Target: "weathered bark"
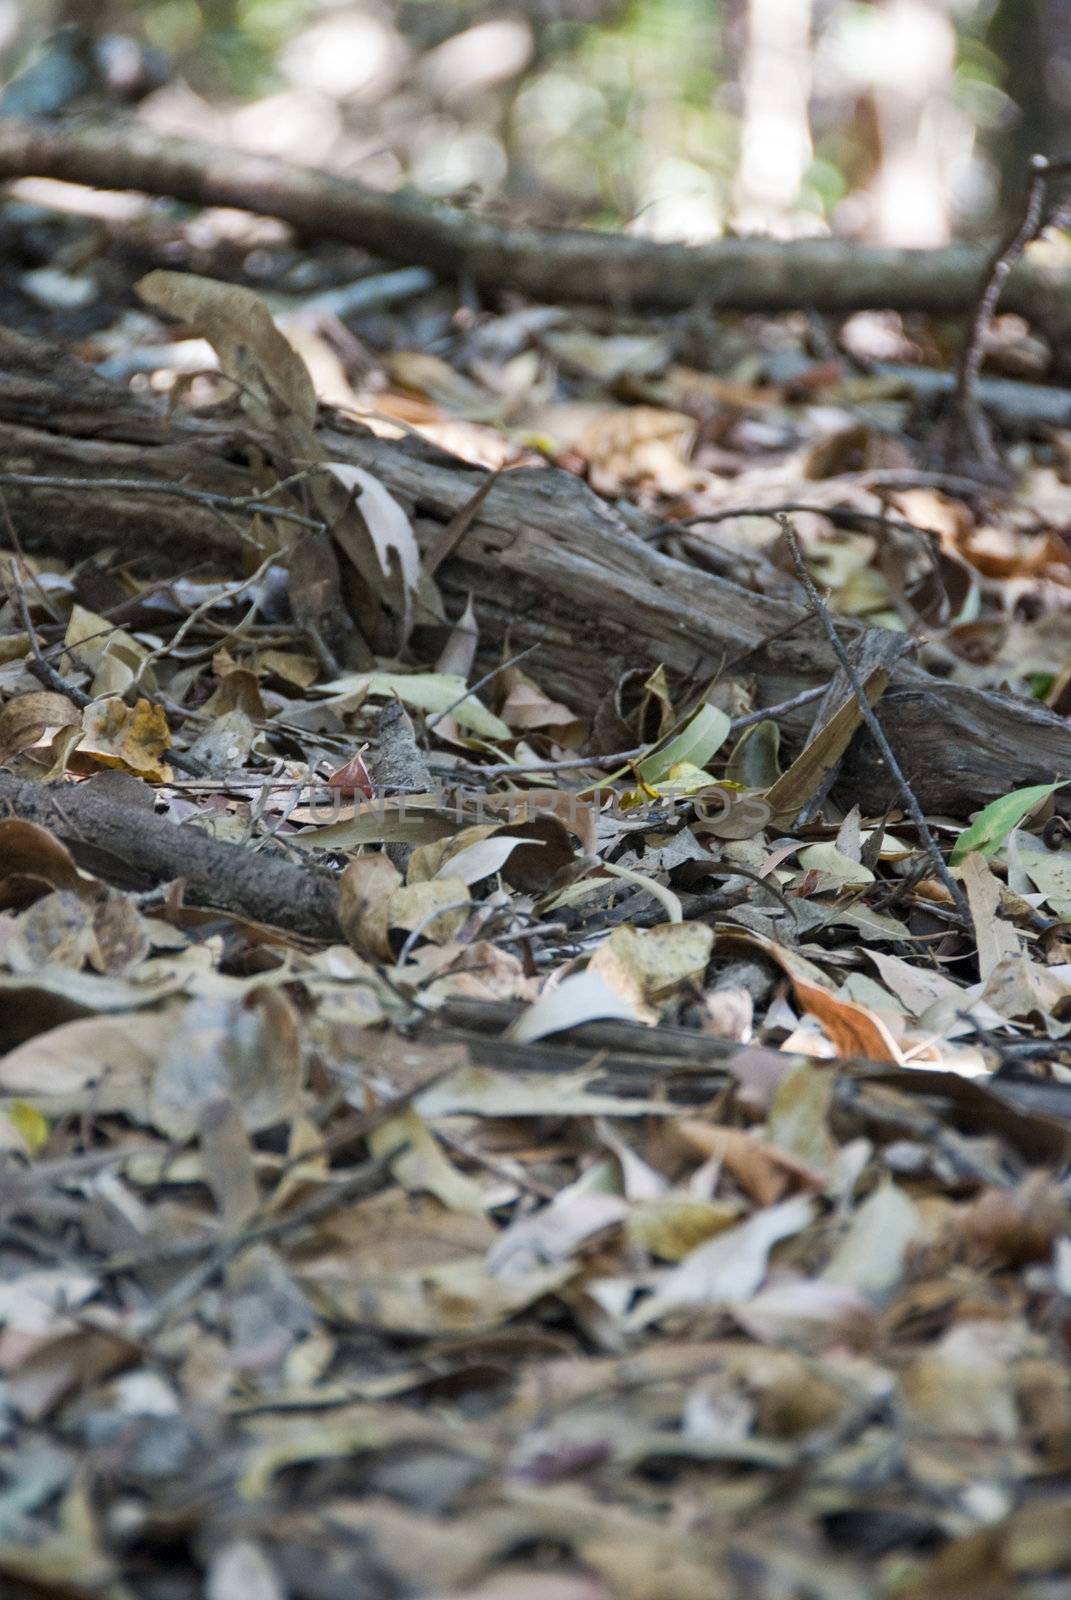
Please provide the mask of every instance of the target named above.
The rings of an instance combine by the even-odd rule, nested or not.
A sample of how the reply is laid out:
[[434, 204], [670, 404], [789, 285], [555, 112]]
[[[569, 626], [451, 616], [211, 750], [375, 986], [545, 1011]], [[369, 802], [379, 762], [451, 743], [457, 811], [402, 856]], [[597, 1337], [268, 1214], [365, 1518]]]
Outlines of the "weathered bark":
[[337, 917], [338, 887], [335, 877], [307, 865], [296, 865], [280, 854], [253, 853], [234, 844], [215, 839], [195, 824], [178, 826], [153, 812], [151, 792], [146, 790], [147, 805], [131, 803], [114, 783], [95, 780], [76, 785], [48, 785], [21, 779], [0, 770], [0, 815], [15, 816], [45, 827], [65, 843], [78, 863], [109, 881], [148, 887], [182, 879], [189, 903], [322, 940], [341, 939]]
[[[197, 204], [232, 207], [280, 217], [308, 237], [341, 239], [394, 262], [425, 264], [444, 274], [465, 274], [487, 289], [509, 286], [550, 302], [573, 300], [669, 309], [706, 305], [764, 312], [807, 307], [836, 314], [874, 307], [955, 315], [969, 309], [976, 298], [991, 251], [987, 246], [961, 245], [930, 251], [869, 247], [826, 238], [785, 243], [755, 238], [727, 238], [697, 248], [599, 232], [512, 225], [411, 194], [383, 194], [353, 181], [274, 159], [155, 133], [135, 124], [66, 126], [0, 118], [0, 178], [49, 177], [102, 188], [143, 190]], [[1059, 334], [1071, 321], [1071, 272], [1027, 261], [1018, 263], [1002, 296], [1002, 305]]]
[[[467, 592], [474, 593], [482, 640], [490, 656], [508, 635], [512, 649], [538, 644], [532, 667], [546, 688], [577, 708], [589, 708], [630, 667], [663, 663], [678, 684], [701, 685], [731, 661], [759, 681], [762, 702], [772, 704], [832, 677], [836, 666], [827, 642], [810, 619], [785, 638], [777, 638], [805, 615], [806, 606], [759, 594], [668, 557], [631, 532], [617, 513], [572, 476], [550, 468], [508, 471], [492, 487], [457, 551], [436, 574], [452, 610], [460, 613]], [[244, 438], [222, 422], [166, 416], [162, 405], [108, 384], [38, 343], [0, 329], [0, 463], [22, 469], [161, 477], [221, 492], [248, 493], [252, 485], [240, 466]], [[961, 816], [1018, 786], [1071, 774], [1071, 725], [1033, 702], [938, 681], [908, 662], [899, 668], [878, 709], [891, 743], [924, 809]], [[214, 545], [222, 557], [232, 559], [241, 534], [236, 520], [166, 497], [6, 487], [4, 496], [24, 543], [73, 551], [112, 546], [167, 549], [176, 565]], [[483, 473], [419, 441], [387, 442], [338, 417], [326, 416], [320, 430], [329, 457], [365, 466], [415, 513], [422, 536], [431, 540], [469, 499]], [[896, 790], [873, 746], [862, 736], [854, 742], [844, 769], [844, 791], [870, 812], [896, 802]], [[806, 709], [785, 726], [797, 740], [810, 724]], [[842, 622], [845, 637], [858, 635], [857, 623]]]

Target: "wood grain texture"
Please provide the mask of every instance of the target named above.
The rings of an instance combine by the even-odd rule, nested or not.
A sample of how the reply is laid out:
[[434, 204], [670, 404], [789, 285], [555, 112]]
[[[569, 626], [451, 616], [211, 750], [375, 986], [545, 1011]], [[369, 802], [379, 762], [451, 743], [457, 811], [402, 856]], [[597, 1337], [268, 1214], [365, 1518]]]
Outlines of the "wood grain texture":
[[[664, 664], [678, 686], [703, 684], [730, 662], [761, 685], [760, 703], [773, 704], [831, 678], [836, 665], [827, 642], [809, 616], [788, 638], [774, 638], [806, 615], [805, 604], [763, 595], [671, 558], [635, 534], [613, 509], [567, 472], [548, 468], [508, 471], [494, 484], [458, 549], [436, 574], [451, 615], [459, 615], [469, 591], [475, 596], [483, 660], [490, 665], [505, 638], [513, 651], [538, 643], [531, 670], [548, 691], [587, 713], [630, 668]], [[167, 416], [161, 403], [108, 383], [53, 348], [0, 329], [0, 455], [7, 470], [168, 479], [240, 496], [255, 488], [246, 460], [273, 447], [225, 421]], [[926, 811], [962, 817], [1017, 786], [1071, 776], [1071, 724], [1033, 702], [967, 686], [945, 684], [904, 660], [878, 710], [895, 752]], [[243, 538], [239, 519], [161, 496], [6, 488], [7, 505], [26, 544], [71, 553], [116, 546], [161, 553], [176, 567], [211, 551], [222, 566], [234, 566]], [[368, 468], [413, 514], [422, 540], [436, 539], [482, 480], [483, 472], [419, 440], [386, 441], [329, 412], [318, 430], [329, 457]], [[849, 749], [842, 790], [871, 813], [896, 802], [895, 788], [871, 742], [859, 735]], [[812, 717], [808, 707], [785, 721], [790, 745], [805, 736]], [[844, 619], [842, 634], [851, 643], [861, 628]]]

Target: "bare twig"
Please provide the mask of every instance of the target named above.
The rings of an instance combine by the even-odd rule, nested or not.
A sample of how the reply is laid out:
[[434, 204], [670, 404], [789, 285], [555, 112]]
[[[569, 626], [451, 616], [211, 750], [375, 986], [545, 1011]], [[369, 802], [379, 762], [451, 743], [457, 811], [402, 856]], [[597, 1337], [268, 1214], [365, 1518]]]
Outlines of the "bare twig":
[[1042, 154], [1031, 157], [1027, 189], [1022, 214], [1013, 232], [995, 251], [987, 267], [958, 366], [955, 387], [948, 417], [948, 433], [944, 446], [951, 465], [963, 458], [975, 458], [990, 466], [999, 465], [997, 455], [977, 397], [977, 385], [987, 342], [1001, 292], [1014, 265], [1041, 228], [1050, 169], [1047, 159]]
[[459, 900], [435, 906], [421, 917], [417, 923], [409, 932], [395, 962], [395, 972], [400, 973], [418, 941], [426, 930], [437, 918], [460, 910], [468, 912], [479, 909], [469, 898], [463, 901]]
[[754, 711], [733, 719], [730, 724], [730, 732], [736, 734], [763, 721], [775, 719], [814, 702], [822, 697], [827, 691], [827, 685], [820, 685], [804, 690], [781, 702]]
[[787, 516], [782, 516], [780, 522], [798, 575], [816, 617], [821, 624], [857, 701], [864, 721], [899, 791], [938, 878], [949, 894], [967, 930], [973, 927], [969, 906], [962, 889], [950, 872], [918, 801], [903, 772], [874, 710], [867, 698], [864, 686], [808, 571], [797, 536]]
[[708, 524], [713, 525], [740, 517], [767, 517], [775, 520], [785, 514], [805, 513], [823, 516], [833, 523], [843, 525], [878, 524], [928, 539], [932, 537], [932, 531], [881, 510], [866, 510], [862, 508], [791, 501], [769, 506], [738, 505], [713, 508], [678, 520], [659, 524], [643, 536], [647, 541], [656, 542], [682, 530]]
[[[269, 503], [267, 496], [278, 491], [294, 480], [290, 479], [255, 497], [243, 496], [229, 496], [215, 492], [196, 489], [188, 485], [152, 479], [90, 477], [84, 478], [10, 472], [0, 472], [0, 484], [23, 488], [43, 488], [55, 491], [156, 494], [179, 498], [198, 504], [218, 509], [268, 515], [303, 527], [321, 531], [325, 525], [321, 519], [311, 518], [295, 511]], [[295, 475], [304, 478], [308, 472]]]
[[[247, 590], [253, 588], [272, 564], [278, 560], [278, 552], [269, 552], [249, 576], [223, 588], [189, 612], [169, 642], [143, 657], [132, 680], [133, 685], [140, 686], [145, 671], [156, 661], [175, 649], [198, 622], [211, 610], [218, 605], [239, 597]], [[247, 617], [233, 629], [229, 630], [228, 637], [233, 637], [244, 629], [248, 623]], [[254, 594], [252, 614], [255, 614], [259, 601]]]
[[449, 715], [500, 674], [534, 653], [539, 647], [538, 642], [529, 646], [487, 672], [453, 702], [441, 711], [428, 718], [425, 725], [430, 731], [440, 720]]
[[44, 659], [28, 609], [21, 577], [15, 576], [15, 598], [21, 621], [29, 639], [33, 659], [28, 664], [28, 669], [45, 687], [67, 697], [78, 709], [84, 709], [92, 704], [92, 697], [70, 683]]
[[647, 745], [616, 753], [580, 756], [563, 759], [517, 763], [512, 762], [483, 765], [473, 769], [483, 778], [537, 773], [553, 773], [570, 770], [580, 770], [593, 767], [614, 767], [648, 754], [651, 748]]
[[[48, 177], [110, 189], [133, 189], [209, 206], [230, 206], [278, 216], [309, 238], [335, 237], [397, 262], [427, 265], [443, 277], [462, 274], [497, 293], [507, 285], [546, 303], [568, 298], [671, 309], [707, 304], [744, 310], [813, 309], [835, 313], [875, 306], [956, 314], [970, 303], [986, 247], [958, 245], [934, 252], [862, 247], [857, 241], [810, 239], [791, 242], [727, 237], [705, 246], [683, 246], [589, 230], [510, 226], [491, 216], [422, 199], [414, 193], [384, 194], [358, 183], [286, 162], [124, 124], [112, 113], [100, 125], [6, 116], [0, 129], [0, 178]], [[1058, 327], [1066, 315], [1066, 274], [1053, 279], [1020, 261], [1009, 286], [1015, 309]]]

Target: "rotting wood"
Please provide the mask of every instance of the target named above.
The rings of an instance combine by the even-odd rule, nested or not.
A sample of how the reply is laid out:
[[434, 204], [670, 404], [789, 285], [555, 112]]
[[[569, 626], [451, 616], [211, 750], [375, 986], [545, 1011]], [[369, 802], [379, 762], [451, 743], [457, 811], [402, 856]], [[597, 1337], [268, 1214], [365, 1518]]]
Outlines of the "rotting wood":
[[[496, 481], [461, 543], [436, 575], [452, 615], [459, 615], [470, 590], [475, 596], [485, 663], [508, 635], [511, 651], [539, 643], [531, 668], [550, 694], [586, 710], [630, 667], [663, 663], [680, 686], [708, 681], [731, 659], [760, 685], [761, 701], [773, 704], [830, 679], [837, 663], [813, 621], [778, 639], [806, 614], [806, 603], [767, 597], [664, 555], [640, 537], [581, 481], [554, 468], [508, 470]], [[226, 420], [166, 415], [163, 403], [109, 383], [52, 346], [0, 329], [0, 459], [13, 471], [158, 477], [241, 497], [262, 486], [241, 464], [254, 440]], [[881, 722], [920, 803], [928, 813], [963, 816], [1016, 787], [1071, 775], [1071, 725], [1033, 701], [938, 680], [906, 661], [881, 700]], [[165, 551], [175, 567], [213, 551], [223, 564], [235, 562], [243, 539], [240, 521], [186, 501], [102, 491], [98, 494], [9, 487], [4, 492], [10, 514], [29, 549]], [[471, 497], [483, 473], [421, 440], [387, 441], [330, 412], [319, 428], [329, 457], [367, 468], [416, 515], [418, 534], [432, 542]], [[845, 758], [841, 791], [873, 814], [896, 802], [895, 788], [870, 740], [859, 737]], [[805, 707], [783, 724], [797, 745], [812, 720]], [[846, 618], [840, 626], [849, 644], [860, 627]]]
[[109, 882], [146, 889], [181, 880], [189, 904], [270, 925], [317, 940], [338, 941], [341, 937], [337, 917], [338, 879], [305, 863], [295, 864], [279, 853], [253, 852], [214, 837], [195, 824], [177, 825], [153, 811], [151, 790], [143, 788], [144, 803], [136, 803], [137, 780], [116, 784], [114, 773], [78, 785], [38, 783], [0, 770], [0, 816], [15, 816], [48, 829], [68, 847], [77, 862]]

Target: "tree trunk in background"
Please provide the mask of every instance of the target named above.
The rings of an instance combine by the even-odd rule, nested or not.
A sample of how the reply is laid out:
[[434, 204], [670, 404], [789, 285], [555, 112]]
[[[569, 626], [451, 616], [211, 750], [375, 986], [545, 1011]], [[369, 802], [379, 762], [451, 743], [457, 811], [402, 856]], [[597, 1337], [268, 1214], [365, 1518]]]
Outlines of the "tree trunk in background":
[[943, 6], [932, 0], [885, 0], [881, 8], [879, 48], [872, 66], [881, 160], [873, 192], [874, 215], [870, 235], [880, 243], [910, 248], [934, 248], [948, 243], [951, 233], [946, 177], [951, 131], [941, 113], [948, 104], [956, 50], [955, 29]]
[[1002, 210], [1010, 217], [1021, 212], [1025, 191], [1027, 164], [1034, 152], [1058, 159], [1071, 155], [1071, 4], [1066, 0], [1000, 0], [987, 31], [987, 44], [1006, 66], [1004, 87], [1019, 113], [1012, 127], [999, 129], [993, 138], [993, 152], [1001, 173]]
[[736, 180], [736, 226], [742, 232], [763, 232], [791, 236], [798, 232], [800, 191], [813, 153], [809, 121], [812, 51], [812, 0], [786, 6], [782, 0], [749, 0], [743, 82], [743, 112], [740, 131], [740, 154]]

